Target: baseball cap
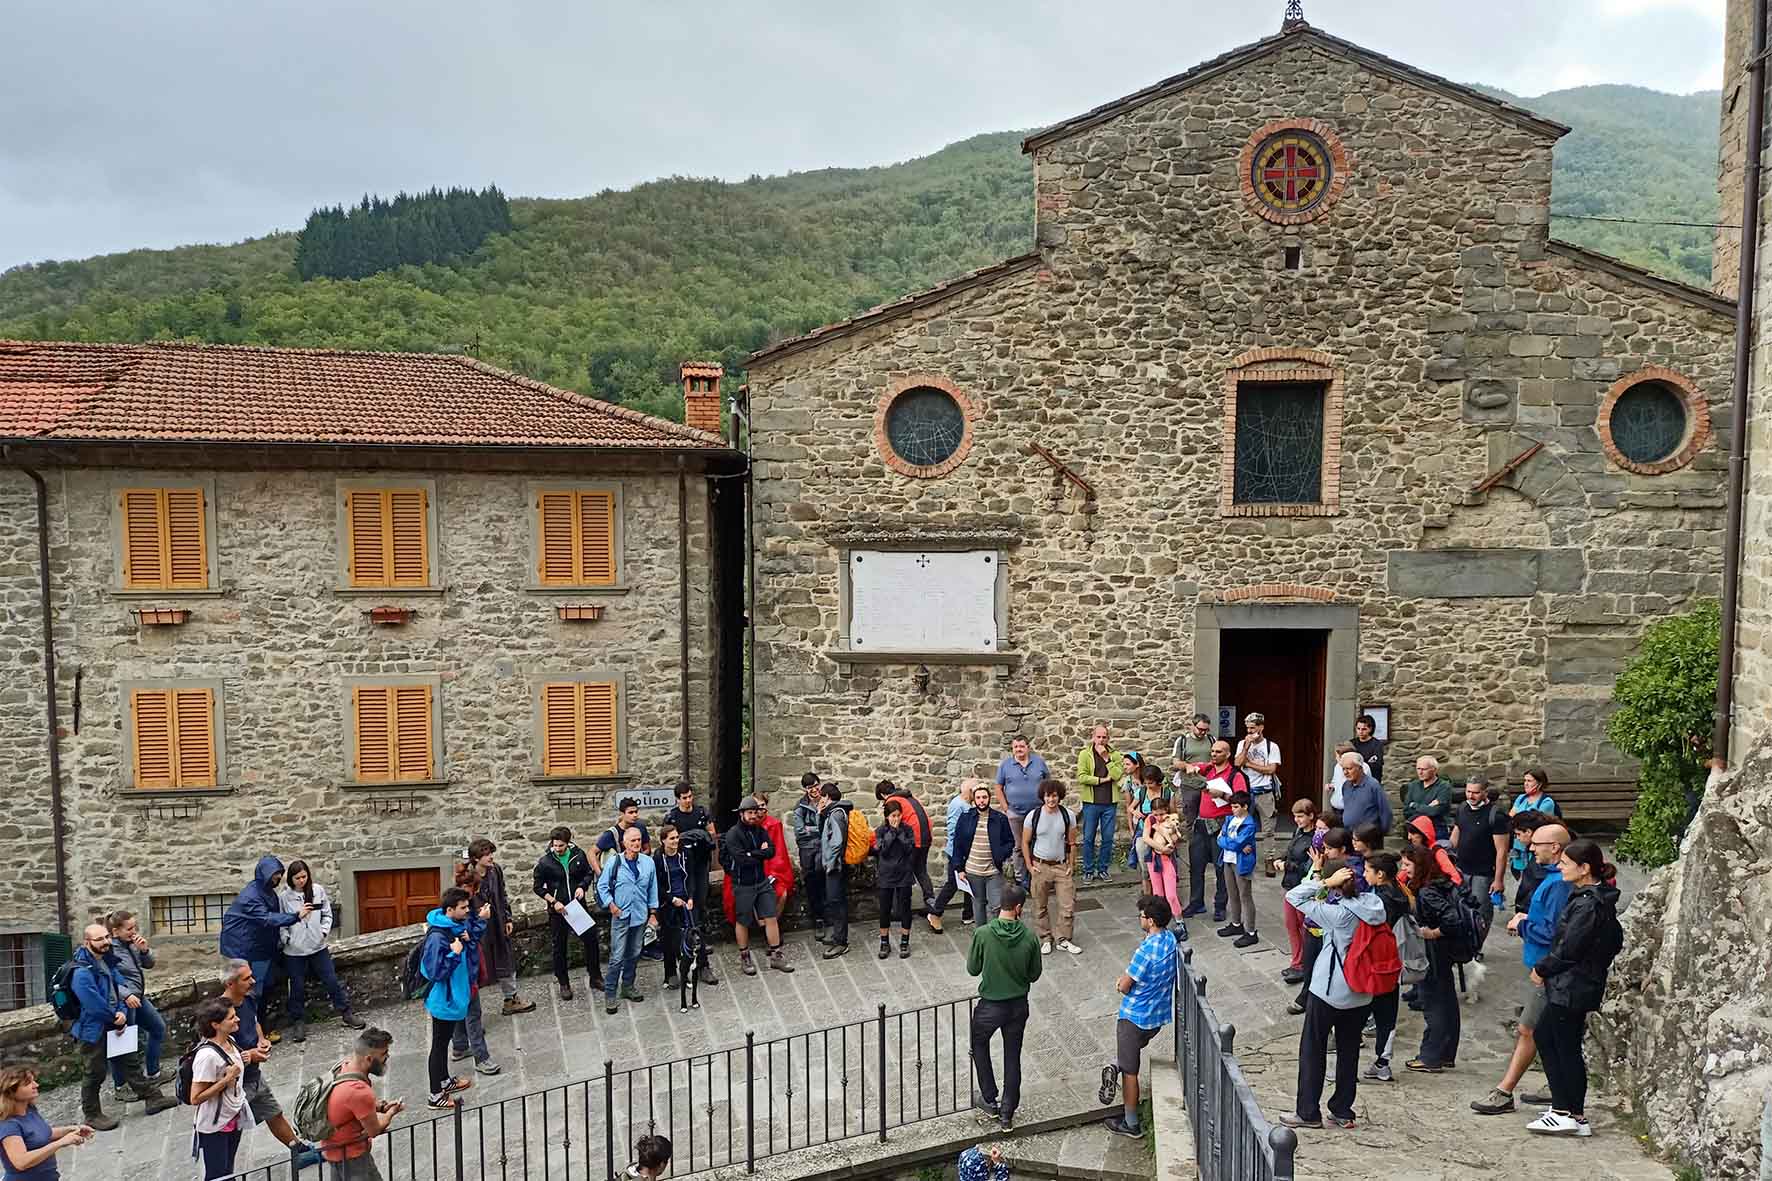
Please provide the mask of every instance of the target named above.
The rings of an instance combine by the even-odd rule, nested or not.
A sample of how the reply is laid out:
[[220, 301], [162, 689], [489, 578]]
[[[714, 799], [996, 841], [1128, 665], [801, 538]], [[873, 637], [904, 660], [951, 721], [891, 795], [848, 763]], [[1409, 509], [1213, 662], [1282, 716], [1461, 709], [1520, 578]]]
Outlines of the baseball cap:
[[763, 803], [755, 796], [748, 796], [742, 800], [739, 806], [739, 811], [762, 810], [764, 807]]

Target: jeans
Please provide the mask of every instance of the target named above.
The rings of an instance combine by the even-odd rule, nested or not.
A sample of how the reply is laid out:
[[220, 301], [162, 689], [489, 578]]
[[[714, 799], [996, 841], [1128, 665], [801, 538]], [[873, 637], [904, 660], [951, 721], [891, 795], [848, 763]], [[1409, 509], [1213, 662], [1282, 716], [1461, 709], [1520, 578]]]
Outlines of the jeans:
[[1026, 814], [1010, 811], [1008, 816], [1014, 840], [1014, 850], [1012, 854], [1011, 865], [1017, 881], [1025, 891], [1031, 884], [1031, 873], [1021, 853], [1021, 842]]
[[988, 922], [997, 915], [1001, 907], [1002, 894], [1005, 883], [1001, 867], [997, 873], [981, 878], [968, 875], [967, 881], [971, 888], [975, 919], [981, 924]]
[[1206, 870], [1210, 865], [1215, 875], [1215, 894], [1212, 912], [1216, 920], [1224, 915], [1227, 904], [1227, 887], [1215, 842], [1204, 820], [1195, 820], [1189, 838], [1189, 885], [1190, 893], [1188, 905], [1190, 909], [1204, 906], [1204, 879]]
[[1427, 1065], [1440, 1066], [1456, 1060], [1461, 1030], [1461, 1017], [1454, 978], [1454, 966], [1450, 958], [1440, 952], [1433, 942], [1428, 941], [1429, 968], [1420, 984], [1420, 992], [1426, 1024], [1418, 1056]]
[[[165, 1020], [146, 997], [142, 995], [139, 1007], [133, 1010], [125, 1010], [131, 1022], [139, 1027], [142, 1044], [143, 1069], [148, 1076], [158, 1073], [161, 1063], [161, 1051], [167, 1031]], [[113, 1084], [121, 1089], [125, 1084], [125, 1071], [121, 1059], [111, 1059], [110, 1068]]]
[[826, 925], [825, 890], [825, 873], [819, 860], [817, 850], [802, 852], [800, 857], [801, 885], [807, 911], [816, 928]]
[[963, 904], [963, 918], [970, 919], [975, 915], [971, 894], [959, 891], [957, 873], [957, 864], [950, 854], [946, 880], [938, 893], [930, 912], [939, 918], [956, 893], [960, 894]]
[[1326, 1104], [1331, 1115], [1347, 1119], [1353, 1118], [1358, 1079], [1362, 1030], [1370, 1007], [1365, 1005], [1350, 1009], [1337, 1009], [1313, 994], [1308, 997], [1300, 1043], [1295, 1112], [1307, 1121], [1321, 1118], [1322, 1094], [1326, 1073], [1328, 1043], [1333, 1035], [1337, 1055], [1335, 1087]]
[[430, 1095], [441, 1095], [445, 1086], [450, 1080], [448, 1069], [448, 1052], [451, 1041], [459, 1022], [430, 1015], [430, 1040], [427, 1064], [427, 1074]]
[[1555, 1109], [1577, 1115], [1584, 1114], [1588, 1079], [1582, 1048], [1586, 1015], [1555, 1004], [1550, 1004], [1535, 1031], [1536, 1044], [1547, 1078]]
[[325, 990], [335, 1010], [342, 1014], [350, 1011], [350, 1002], [337, 977], [333, 959], [328, 950], [322, 949], [310, 955], [302, 956], [291, 955], [286, 958], [290, 982], [287, 1009], [288, 1019], [293, 1022], [302, 1020], [305, 1012], [307, 978], [310, 974], [317, 978]]
[[235, 1172], [234, 1166], [238, 1148], [243, 1135], [243, 1130], [237, 1127], [233, 1131], [210, 1133], [195, 1133], [196, 1153], [201, 1163], [201, 1175], [205, 1180], [228, 1177]]
[[833, 870], [827, 869], [824, 874], [825, 900], [825, 915], [828, 931], [828, 940], [830, 944], [844, 945], [848, 943], [848, 911], [847, 896], [848, 866], [844, 865]]
[[970, 1024], [970, 1046], [980, 1094], [987, 1104], [999, 1101], [998, 1088], [990, 1053], [991, 1036], [1000, 1029], [1003, 1035], [1004, 1080], [1000, 1099], [1002, 1113], [1011, 1116], [1018, 1106], [1021, 1080], [1021, 1050], [1029, 1013], [1028, 1000], [1024, 997], [1016, 1000], [1002, 1001], [979, 1000], [974, 1009]]
[[1097, 873], [1106, 875], [1111, 869], [1117, 822], [1117, 805], [1113, 803], [1084, 803], [1081, 810], [1083, 871], [1085, 875]]
[[619, 987], [633, 985], [636, 978], [637, 964], [646, 928], [646, 923], [632, 924], [617, 921], [610, 926], [610, 959], [605, 975], [605, 1000], [614, 1001]]
[[[568, 983], [568, 940], [574, 937], [571, 928], [558, 912], [549, 911], [549, 924], [552, 947], [552, 967], [555, 978], [561, 984]], [[600, 951], [597, 928], [593, 927], [578, 937], [584, 949], [588, 971], [594, 987], [600, 986], [602, 975], [600, 968]]]
[[492, 1059], [486, 1040], [480, 996], [480, 990], [471, 991], [465, 1017], [455, 1027], [451, 1040], [452, 1050], [458, 1053], [471, 1051], [476, 1063], [484, 1063]]

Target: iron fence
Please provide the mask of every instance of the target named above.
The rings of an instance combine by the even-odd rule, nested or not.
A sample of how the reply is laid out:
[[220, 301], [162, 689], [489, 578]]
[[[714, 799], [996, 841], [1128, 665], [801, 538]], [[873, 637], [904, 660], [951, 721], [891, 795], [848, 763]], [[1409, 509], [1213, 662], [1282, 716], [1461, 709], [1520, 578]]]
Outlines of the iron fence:
[[[411, 1122], [399, 1122], [370, 1144], [377, 1168], [384, 1181], [613, 1181], [625, 1169], [641, 1136], [665, 1135], [673, 1142], [672, 1176], [716, 1170], [754, 1172], [757, 1161], [810, 1147], [868, 1135], [885, 1144], [889, 1130], [969, 1109], [973, 1099], [968, 1027], [975, 998], [966, 997], [889, 1015], [883, 1003], [872, 1018], [761, 1041], [747, 1032], [744, 1044], [668, 1062], [620, 1070], [607, 1059], [600, 1075]], [[298, 1169], [292, 1159], [231, 1174], [229, 1181], [297, 1181], [333, 1177], [331, 1165]]]
[[1175, 1058], [1192, 1127], [1199, 1175], [1209, 1181], [1293, 1181], [1297, 1136], [1290, 1128], [1272, 1126], [1265, 1117], [1233, 1053], [1234, 1026], [1220, 1023], [1206, 999], [1207, 979], [1193, 970], [1191, 947], [1181, 946], [1182, 967], [1176, 989]]

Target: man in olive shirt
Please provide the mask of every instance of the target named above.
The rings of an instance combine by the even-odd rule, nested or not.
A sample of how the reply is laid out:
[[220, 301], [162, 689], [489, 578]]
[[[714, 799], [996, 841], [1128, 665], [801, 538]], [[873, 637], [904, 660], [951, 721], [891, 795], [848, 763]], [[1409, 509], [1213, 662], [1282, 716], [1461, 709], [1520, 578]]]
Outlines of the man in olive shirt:
[[1421, 756], [1415, 765], [1419, 777], [1407, 785], [1403, 794], [1405, 824], [1419, 816], [1426, 816], [1434, 826], [1436, 839], [1443, 840], [1448, 837], [1452, 803], [1452, 785], [1439, 776], [1439, 765], [1433, 756]]

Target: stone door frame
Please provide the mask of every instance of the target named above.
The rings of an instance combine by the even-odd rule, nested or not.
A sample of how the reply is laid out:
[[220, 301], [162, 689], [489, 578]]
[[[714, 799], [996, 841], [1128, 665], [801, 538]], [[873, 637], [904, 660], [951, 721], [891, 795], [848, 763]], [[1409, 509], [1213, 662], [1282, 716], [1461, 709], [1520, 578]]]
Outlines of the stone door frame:
[[1324, 766], [1315, 771], [1318, 785], [1329, 778], [1328, 765], [1336, 742], [1350, 740], [1358, 710], [1359, 608], [1352, 604], [1286, 603], [1248, 603], [1230, 604], [1202, 602], [1196, 605], [1193, 668], [1195, 709], [1213, 719], [1217, 718], [1224, 631], [1297, 629], [1327, 632], [1323, 737]]

